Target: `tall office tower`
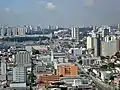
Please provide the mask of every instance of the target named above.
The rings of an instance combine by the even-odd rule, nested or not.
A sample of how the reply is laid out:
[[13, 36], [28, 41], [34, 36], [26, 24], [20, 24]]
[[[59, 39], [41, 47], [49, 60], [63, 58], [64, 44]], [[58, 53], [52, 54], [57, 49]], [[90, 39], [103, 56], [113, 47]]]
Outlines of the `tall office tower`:
[[1, 64], [1, 75], [6, 75], [7, 65], [7, 63], [5, 59], [3, 58], [2, 57]]
[[8, 27], [7, 30], [7, 36], [12, 36], [12, 31], [11, 27]]
[[120, 33], [120, 25], [119, 23], [117, 28]]
[[115, 54], [119, 49], [119, 47], [117, 45], [118, 43], [115, 36], [114, 35], [112, 36], [106, 36], [104, 40], [103, 42], [102, 40], [102, 44], [100, 45], [102, 45], [101, 50], [101, 55], [104, 56], [111, 56]]
[[17, 65], [25, 65], [30, 64], [30, 53], [28, 51], [24, 50], [19, 50], [15, 55], [15, 61]]
[[23, 36], [24, 36], [26, 31], [25, 32], [24, 28], [19, 27], [18, 30], [18, 35]]
[[87, 49], [92, 49], [93, 47], [93, 38], [90, 36], [88, 36], [87, 39]]
[[13, 82], [22, 83], [26, 83], [26, 76], [27, 78], [26, 70], [27, 72], [26, 67], [14, 67], [13, 70]]
[[77, 28], [73, 27], [71, 30], [72, 39], [75, 39], [77, 43], [78, 41], [79, 43], [79, 28]]
[[97, 35], [94, 39], [94, 56], [96, 56], [96, 57], [101, 55], [101, 40], [100, 35]]

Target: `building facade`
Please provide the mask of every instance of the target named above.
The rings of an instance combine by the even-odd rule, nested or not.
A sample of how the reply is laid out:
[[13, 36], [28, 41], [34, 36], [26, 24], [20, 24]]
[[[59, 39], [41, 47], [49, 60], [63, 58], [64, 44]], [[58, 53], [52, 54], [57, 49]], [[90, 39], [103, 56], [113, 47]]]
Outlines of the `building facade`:
[[93, 47], [93, 38], [90, 36], [88, 36], [87, 39], [87, 49], [92, 49]]
[[7, 73], [6, 74], [7, 70], [6, 72], [7, 68], [7, 64], [6, 59], [5, 61], [2, 57], [1, 64], [1, 75], [6, 75]]
[[21, 65], [30, 64], [30, 53], [28, 51], [24, 50], [19, 50], [15, 55], [15, 61], [17, 65]]
[[78, 75], [78, 67], [73, 64], [68, 64], [70, 65], [63, 64], [65, 65], [58, 65], [57, 68], [57, 75], [69, 76], [73, 76]]
[[24, 28], [20, 28], [20, 27], [16, 30], [18, 31], [18, 35], [23, 36], [25, 35], [26, 30]]
[[94, 56], [96, 57], [101, 55], [101, 40], [100, 35], [97, 35], [97, 37], [95, 37], [93, 43], [94, 41]]
[[118, 50], [119, 52], [120, 47], [119, 49], [119, 41], [115, 39], [117, 38], [114, 36], [106, 36], [102, 42], [101, 45], [101, 55], [104, 56], [110, 56], [114, 55]]
[[24, 67], [16, 67], [14, 68], [13, 69], [13, 82], [20, 83], [25, 83], [26, 81], [26, 76], [27, 78], [26, 72], [26, 68]]
[[75, 42], [79, 42], [79, 28], [75, 28], [74, 26], [71, 30], [71, 35], [73, 40], [74, 39], [77, 41]]

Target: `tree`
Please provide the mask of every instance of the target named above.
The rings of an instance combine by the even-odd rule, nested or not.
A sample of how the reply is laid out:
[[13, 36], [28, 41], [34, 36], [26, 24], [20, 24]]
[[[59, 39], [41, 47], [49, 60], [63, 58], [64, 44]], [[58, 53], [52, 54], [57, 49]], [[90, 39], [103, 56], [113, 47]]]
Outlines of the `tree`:
[[114, 80], [114, 76], [112, 74], [110, 77], [110, 80]]
[[115, 64], [113, 63], [108, 63], [108, 67], [111, 68], [115, 68]]
[[33, 50], [33, 54], [36, 55], [34, 54], [39, 54], [41, 53], [37, 50]]
[[120, 64], [115, 64], [115, 67], [120, 67]]
[[116, 52], [115, 55], [117, 58], [120, 58], [120, 52]]
[[107, 69], [108, 67], [108, 65], [103, 65], [102, 64], [101, 69]]
[[82, 64], [82, 60], [79, 60], [79, 64]]
[[36, 79], [36, 75], [35, 77], [34, 73], [31, 72], [28, 77], [29, 81], [30, 79], [33, 84], [35, 79]]
[[105, 56], [101, 56], [102, 61], [103, 60], [107, 58]]
[[110, 59], [110, 56], [106, 56], [106, 59]]

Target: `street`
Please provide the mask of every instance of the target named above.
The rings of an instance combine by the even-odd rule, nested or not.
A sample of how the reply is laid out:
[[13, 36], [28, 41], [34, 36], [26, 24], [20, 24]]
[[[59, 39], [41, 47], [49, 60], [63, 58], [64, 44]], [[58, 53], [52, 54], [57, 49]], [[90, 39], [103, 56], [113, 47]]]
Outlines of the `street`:
[[114, 88], [100, 81], [100, 79], [95, 77], [90, 74], [88, 74], [82, 66], [78, 63], [76, 63], [81, 70], [89, 77], [93, 80], [94, 83], [102, 90], [116, 90]]

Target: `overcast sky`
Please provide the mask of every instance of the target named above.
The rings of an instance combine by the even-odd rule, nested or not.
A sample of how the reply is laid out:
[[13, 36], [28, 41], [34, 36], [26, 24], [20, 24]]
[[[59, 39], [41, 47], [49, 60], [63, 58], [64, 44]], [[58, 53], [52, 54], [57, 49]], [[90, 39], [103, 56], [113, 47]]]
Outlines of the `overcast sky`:
[[17, 25], [22, 25], [26, 24], [37, 25], [45, 26], [52, 25], [61, 25], [65, 26], [78, 25], [101, 25], [106, 24], [104, 25], [111, 24], [115, 24], [120, 23], [120, 0], [0, 0], [0, 24]]

